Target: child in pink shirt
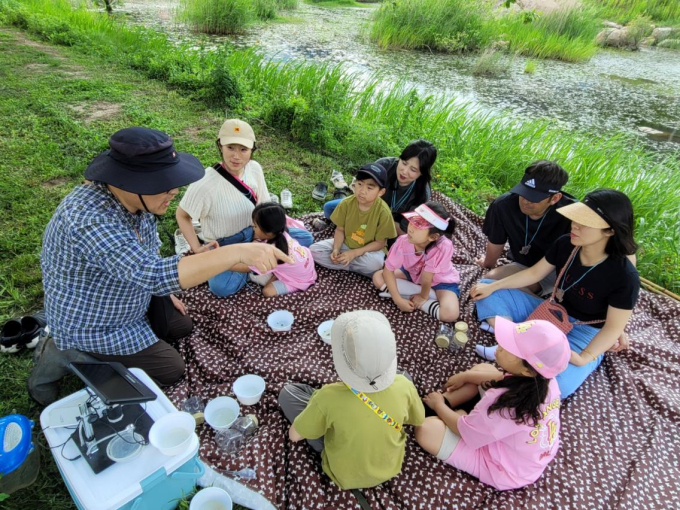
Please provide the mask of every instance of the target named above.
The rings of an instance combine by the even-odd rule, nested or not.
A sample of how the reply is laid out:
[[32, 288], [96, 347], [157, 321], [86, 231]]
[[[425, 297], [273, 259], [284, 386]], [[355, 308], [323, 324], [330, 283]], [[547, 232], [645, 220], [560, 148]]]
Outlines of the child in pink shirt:
[[[470, 370], [454, 375], [447, 381], [445, 394], [434, 392], [425, 397], [424, 402], [437, 413], [437, 417], [427, 418], [423, 425], [416, 429], [416, 439], [423, 448], [441, 460], [476, 477], [481, 481], [501, 490], [520, 488], [536, 481], [555, 456], [559, 447], [560, 421], [559, 417], [560, 393], [555, 377], [567, 367], [571, 352], [567, 338], [556, 326], [546, 321], [530, 321], [517, 324], [497, 316], [495, 334], [499, 345], [496, 360], [506, 374], [487, 364], [477, 365]], [[475, 397], [479, 391], [482, 398], [469, 415], [462, 411], [454, 411], [455, 407]]]
[[239, 264], [234, 271], [253, 271], [250, 276], [251, 280], [263, 286], [263, 295], [269, 297], [307, 290], [316, 281], [317, 275], [310, 249], [302, 246], [287, 233], [287, 220], [285, 210], [279, 203], [265, 202], [256, 206], [252, 213], [253, 233], [254, 242], [266, 242], [272, 244], [294, 259], [294, 263], [281, 263], [266, 273], [260, 275], [255, 268]]
[[373, 274], [373, 281], [383, 297], [391, 297], [396, 305], [404, 312], [412, 312], [417, 308], [444, 322], [453, 322], [459, 317], [459, 272], [453, 267], [452, 260], [454, 248], [450, 238], [455, 228], [455, 221], [442, 205], [435, 202], [428, 202], [403, 215], [409, 222], [407, 234], [398, 237], [388, 253], [384, 269]]

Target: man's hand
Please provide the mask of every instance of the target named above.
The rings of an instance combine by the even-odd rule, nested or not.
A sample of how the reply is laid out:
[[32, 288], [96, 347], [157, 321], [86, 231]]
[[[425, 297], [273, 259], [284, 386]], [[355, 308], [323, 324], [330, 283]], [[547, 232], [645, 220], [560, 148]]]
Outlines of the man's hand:
[[286, 263], [294, 263], [294, 259], [284, 253], [273, 245], [265, 243], [246, 243], [238, 245], [239, 255], [239, 262], [251, 267], [255, 267], [262, 275], [278, 265], [278, 261]]
[[413, 303], [409, 300], [404, 299], [400, 297], [397, 297], [394, 301], [394, 302], [402, 312], [413, 312], [415, 308]]
[[202, 245], [200, 245], [195, 249], [192, 248], [192, 252], [195, 254], [207, 252], [207, 251], [218, 248], [220, 246], [219, 245], [217, 241], [211, 241], [210, 243]]
[[339, 254], [336, 259], [334, 263], [342, 264], [347, 267], [358, 255], [356, 250], [348, 250]]
[[173, 295], [170, 295], [171, 300], [176, 309], [183, 315], [187, 314], [186, 308], [182, 301]]
[[460, 388], [467, 383], [467, 377], [466, 372], [461, 372], [450, 377], [445, 384], [444, 388], [446, 392], [451, 392]]
[[444, 397], [441, 393], [437, 392], [431, 392], [423, 399], [424, 403], [433, 410], [437, 411], [438, 408], [442, 406], [446, 406], [444, 399]]
[[427, 299], [417, 294], [412, 296], [411, 296], [410, 300], [416, 308], [420, 308]]

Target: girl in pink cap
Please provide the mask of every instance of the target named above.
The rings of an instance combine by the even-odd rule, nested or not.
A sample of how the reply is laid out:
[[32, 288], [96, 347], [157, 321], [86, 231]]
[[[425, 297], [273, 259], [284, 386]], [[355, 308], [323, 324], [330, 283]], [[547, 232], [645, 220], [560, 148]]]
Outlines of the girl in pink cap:
[[[416, 428], [415, 435], [417, 442], [427, 451], [446, 463], [470, 474], [499, 490], [516, 489], [535, 482], [555, 456], [559, 446], [560, 421], [559, 417], [560, 393], [555, 377], [567, 367], [570, 357], [570, 348], [567, 338], [556, 326], [546, 321], [530, 321], [517, 324], [497, 316], [495, 334], [499, 346], [495, 358], [503, 373], [489, 364], [481, 364], [449, 378], [445, 386], [445, 393], [432, 392], [423, 400], [438, 416], [426, 418], [422, 426]], [[481, 399], [470, 413], [453, 409], [474, 398], [479, 392]]]
[[407, 234], [398, 237], [390, 249], [383, 270], [377, 271], [373, 276], [374, 285], [380, 290], [382, 297], [391, 297], [396, 305], [404, 312], [411, 312], [418, 308], [436, 319], [446, 322], [457, 321], [459, 314], [460, 275], [452, 263], [454, 248], [451, 237], [455, 229], [455, 221], [441, 204], [434, 202], [428, 202], [417, 207], [414, 211], [402, 214], [408, 221]]

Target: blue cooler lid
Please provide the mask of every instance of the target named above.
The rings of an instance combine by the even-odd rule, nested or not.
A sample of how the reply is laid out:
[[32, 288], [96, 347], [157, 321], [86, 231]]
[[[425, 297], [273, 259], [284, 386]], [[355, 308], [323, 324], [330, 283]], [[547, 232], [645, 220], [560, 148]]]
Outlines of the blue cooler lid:
[[0, 474], [4, 476], [9, 474], [21, 465], [34, 447], [31, 441], [32, 429], [35, 423], [22, 415], [16, 414], [13, 414], [0, 418]]

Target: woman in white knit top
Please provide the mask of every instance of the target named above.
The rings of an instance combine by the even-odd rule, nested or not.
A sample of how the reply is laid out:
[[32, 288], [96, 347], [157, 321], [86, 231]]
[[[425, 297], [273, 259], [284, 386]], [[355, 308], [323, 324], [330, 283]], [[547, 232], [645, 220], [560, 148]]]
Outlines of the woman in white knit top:
[[[189, 186], [177, 209], [176, 218], [181, 231], [194, 253], [200, 253], [216, 247], [252, 241], [253, 235], [251, 216], [256, 204], [271, 201], [261, 166], [258, 162], [251, 160], [256, 140], [252, 127], [247, 123], [237, 119], [229, 119], [223, 124], [218, 135], [217, 146], [222, 156], [222, 161], [213, 167], [208, 167], [203, 178]], [[220, 296], [230, 295], [238, 291], [245, 283], [247, 275], [240, 273], [225, 272], [208, 281], [211, 291]], [[303, 245], [309, 245], [313, 240], [311, 234], [305, 230], [290, 228], [290, 235]], [[192, 224], [192, 218], [201, 222], [204, 244], [199, 241]], [[231, 182], [227, 181], [226, 171], [233, 178]], [[238, 183], [240, 190], [233, 183]]]

